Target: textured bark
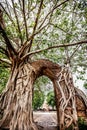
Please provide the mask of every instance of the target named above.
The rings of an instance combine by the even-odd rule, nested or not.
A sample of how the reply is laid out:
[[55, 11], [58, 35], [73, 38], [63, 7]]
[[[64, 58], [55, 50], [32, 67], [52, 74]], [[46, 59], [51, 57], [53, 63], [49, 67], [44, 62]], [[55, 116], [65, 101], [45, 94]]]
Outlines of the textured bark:
[[76, 105], [78, 117], [84, 117], [82, 118], [87, 119], [87, 97], [80, 89], [76, 88], [75, 89], [75, 93], [76, 101]]
[[0, 98], [0, 107], [3, 112], [2, 115], [0, 122], [0, 127], [3, 128], [7, 127], [8, 126], [10, 130], [37, 130], [37, 127], [33, 121], [32, 108], [32, 92], [34, 81], [39, 77], [43, 75], [47, 76], [53, 83], [56, 101], [57, 113], [58, 120], [59, 130], [64, 130], [70, 126], [72, 124], [73, 124], [73, 128], [74, 130], [78, 130], [78, 126], [77, 121], [78, 120], [77, 116], [75, 92], [76, 92], [73, 83], [73, 81], [71, 73], [67, 67], [62, 67], [48, 60], [40, 60], [30, 63], [20, 63], [16, 65], [12, 68], [12, 72], [7, 84], [6, 89], [2, 94]]
[[12, 73], [7, 84], [7, 90], [2, 94], [1, 99], [1, 104], [0, 104], [2, 109], [4, 109], [3, 117], [0, 122], [0, 126], [1, 128], [9, 126], [10, 130], [36, 130], [37, 128], [33, 122], [32, 111], [32, 86], [35, 79], [34, 72], [34, 71], [33, 67], [29, 64], [23, 64], [16, 67], [15, 65], [15, 68]]
[[[59, 130], [64, 130], [70, 126], [72, 124], [73, 124], [73, 128], [74, 130], [78, 130], [78, 125], [77, 123], [78, 119], [77, 115], [76, 104], [75, 91], [73, 81], [72, 75], [68, 67], [60, 67], [60, 66], [49, 61], [45, 61], [45, 64], [44, 61], [40, 61], [39, 61], [40, 66], [42, 64], [43, 67], [41, 68], [43, 69], [42, 74], [43, 74], [50, 78], [52, 81], [54, 85], [54, 89], [56, 100], [57, 112], [58, 122]], [[34, 63], [37, 64], [38, 62]], [[41, 64], [40, 63], [41, 62]]]
[[77, 121], [78, 120], [77, 116], [76, 105], [75, 96], [75, 92], [72, 78], [71, 73], [70, 71], [69, 73], [69, 68], [65, 67], [64, 67], [62, 68], [61, 69], [61, 70], [58, 76], [58, 79], [56, 80], [54, 80], [54, 87], [56, 91], [55, 91], [57, 106], [58, 106], [57, 109], [58, 115], [57, 113], [58, 117], [59, 129], [61, 130], [65, 130], [67, 128], [72, 124], [73, 124], [74, 130], [78, 130], [78, 126]]

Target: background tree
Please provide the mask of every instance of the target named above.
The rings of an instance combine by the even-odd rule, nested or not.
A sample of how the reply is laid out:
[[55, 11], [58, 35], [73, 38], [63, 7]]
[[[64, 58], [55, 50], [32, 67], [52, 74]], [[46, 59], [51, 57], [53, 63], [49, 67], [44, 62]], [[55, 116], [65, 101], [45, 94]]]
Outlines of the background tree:
[[[73, 57], [77, 53], [78, 48], [83, 51], [83, 48], [85, 53], [81, 56], [85, 59], [86, 50], [86, 46], [87, 40], [85, 39], [86, 35], [85, 24], [86, 26], [86, 2], [81, 0], [77, 1], [61, 0], [57, 1], [57, 0], [53, 1], [47, 0], [36, 0], [32, 1], [22, 0], [11, 0], [10, 2], [7, 0], [1, 1], [0, 2], [0, 40], [0, 53], [3, 54], [0, 58], [0, 64], [4, 63], [11, 68], [11, 72], [7, 83], [6, 88], [0, 97], [0, 107], [3, 112], [2, 117], [0, 121], [0, 127], [4, 127], [9, 124], [10, 130], [15, 130], [37, 129], [37, 128], [33, 121], [32, 112], [32, 95], [33, 91], [32, 90], [35, 79], [43, 74], [47, 76], [52, 80], [53, 78], [53, 73], [55, 73], [54, 78], [58, 78], [56, 76], [59, 71], [61, 67], [50, 62], [46, 60], [41, 60], [36, 62], [32, 62], [40, 58], [49, 58], [53, 61], [59, 62], [59, 61], [63, 64], [67, 56], [65, 54], [66, 47], [69, 47], [69, 57]], [[50, 70], [53, 72], [51, 76]], [[84, 5], [84, 10], [81, 9]], [[60, 127], [63, 126], [60, 122]], [[59, 85], [54, 85], [57, 87]]]
[[52, 107], [53, 110], [56, 105], [55, 100], [55, 96], [53, 91], [50, 91], [47, 95], [47, 101], [48, 105]]
[[44, 101], [44, 94], [37, 90], [37, 92], [35, 89], [34, 93], [33, 102], [33, 109], [36, 110], [40, 109], [40, 108], [42, 105]]
[[9, 71], [6, 67], [6, 69], [2, 67], [0, 67], [0, 94], [5, 87], [8, 79], [9, 73]]

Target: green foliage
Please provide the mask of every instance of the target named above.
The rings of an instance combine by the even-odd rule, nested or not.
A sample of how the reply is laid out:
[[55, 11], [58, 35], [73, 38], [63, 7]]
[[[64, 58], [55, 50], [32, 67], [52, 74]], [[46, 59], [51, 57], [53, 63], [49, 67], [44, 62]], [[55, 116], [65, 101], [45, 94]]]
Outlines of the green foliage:
[[[78, 122], [78, 124], [79, 130], [87, 130], [87, 123], [83, 118], [79, 117]], [[70, 127], [65, 130], [72, 130], [73, 129], [73, 125], [70, 126]]]
[[[51, 1], [49, 0], [45, 0], [42, 7], [35, 33], [39, 31], [39, 29], [40, 29], [49, 22], [49, 24], [34, 37], [32, 46], [31, 51], [36, 51], [34, 50], [42, 49], [55, 45], [64, 44], [68, 43], [67, 44], [75, 42], [82, 40], [87, 39], [87, 4], [86, 0], [69, 1], [60, 6], [53, 11], [51, 15], [45, 16], [53, 9], [53, 5], [55, 8], [55, 5], [59, 4], [63, 1], [55, 0]], [[21, 43], [21, 39], [24, 43], [26, 40], [26, 32], [23, 15], [22, 8], [20, 5], [18, 0], [14, 1], [15, 5], [15, 7], [18, 18], [21, 34], [19, 31], [17, 22], [14, 11], [13, 10], [12, 3], [7, 0], [9, 9], [8, 7], [7, 9], [6, 1], [4, 0], [4, 2], [1, 2], [7, 11], [9, 15], [8, 15], [4, 11], [3, 15], [4, 13], [5, 28], [6, 32], [13, 45], [18, 52], [20, 49]], [[86, 70], [84, 74], [80, 71], [79, 73], [77, 69], [77, 68], [82, 67], [82, 69], [87, 68], [87, 45], [81, 45], [77, 50], [74, 55], [71, 59], [71, 65], [73, 73], [77, 74], [79, 79], [84, 80], [84, 75], [86, 74]], [[37, 15], [37, 11], [40, 3], [40, 0], [35, 0], [27, 1], [25, 0], [25, 15], [27, 24], [28, 36], [29, 37], [32, 35], [33, 29], [35, 25], [35, 20]], [[58, 48], [56, 49], [52, 49], [48, 51], [47, 50], [39, 54], [33, 55], [31, 60], [35, 60], [43, 58], [46, 58], [51, 60], [54, 62], [64, 65], [65, 61], [67, 58], [65, 51], [65, 48]], [[68, 49], [69, 57], [75, 51], [76, 47], [69, 47]], [[38, 81], [38, 84], [40, 84], [40, 86], [43, 86], [44, 82], [47, 83], [48, 78], [47, 80], [43, 81], [45, 80]], [[5, 45], [3, 41], [4, 41], [2, 37], [0, 35], [0, 46], [1, 46]], [[44, 20], [44, 18], [46, 18], [45, 22], [41, 28], [39, 28], [41, 24]], [[12, 18], [10, 20], [8, 16]]]
[[85, 0], [79, 0], [78, 3], [78, 8], [81, 8], [79, 9], [84, 10], [85, 7], [86, 9], [87, 5], [87, 1]]
[[79, 118], [78, 121], [79, 130], [87, 130], [87, 123], [83, 118]]
[[[8, 67], [7, 69], [7, 64], [3, 62], [2, 64], [0, 61], [0, 94], [2, 92], [5, 87], [8, 80], [9, 75], [10, 71]], [[0, 58], [6, 58], [6, 55], [2, 54], [1, 53], [0, 51]]]
[[8, 68], [0, 67], [0, 94], [2, 92], [6, 85], [9, 75], [9, 69]]
[[53, 109], [55, 105], [55, 98], [54, 93], [55, 92], [51, 91], [47, 94], [47, 102]]
[[35, 110], [39, 109], [42, 105], [44, 101], [44, 96], [43, 92], [39, 91], [40, 90], [36, 90], [34, 91], [33, 104], [33, 109]]
[[43, 76], [39, 78], [38, 78], [35, 83], [34, 86], [34, 91], [33, 104], [33, 109], [36, 110], [40, 108], [44, 101], [45, 97], [45, 96], [50, 89], [50, 87], [46, 85], [50, 84], [50, 81], [47, 77]]
[[84, 86], [87, 90], [87, 80], [84, 84]]

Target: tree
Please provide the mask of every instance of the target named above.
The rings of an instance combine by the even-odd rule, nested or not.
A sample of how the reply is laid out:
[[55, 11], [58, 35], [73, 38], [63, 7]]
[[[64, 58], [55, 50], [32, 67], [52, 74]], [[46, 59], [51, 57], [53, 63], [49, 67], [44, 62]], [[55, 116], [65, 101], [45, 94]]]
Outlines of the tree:
[[33, 104], [33, 109], [36, 110], [40, 109], [40, 108], [42, 105], [44, 101], [44, 94], [40, 91], [36, 90], [34, 91]]
[[10, 71], [6, 68], [1, 67], [0, 70], [0, 94], [5, 87], [8, 79], [9, 72]]
[[56, 105], [55, 100], [55, 96], [53, 92], [54, 91], [50, 91], [47, 95], [47, 100], [48, 106], [49, 104], [52, 108], [53, 110]]
[[[72, 81], [71, 73], [67, 69], [67, 67], [64, 68], [59, 65], [52, 62], [48, 60], [42, 60], [34, 61], [41, 56], [36, 54], [42, 53], [41, 54], [43, 58], [47, 55], [48, 50], [50, 50], [51, 55], [48, 55], [51, 57], [53, 53], [52, 52], [54, 48], [57, 48], [56, 52], [58, 56], [61, 51], [61, 56], [64, 55], [64, 48], [71, 47], [74, 51], [73, 55], [79, 46], [79, 45], [86, 44], [87, 42], [84, 37], [77, 40], [74, 39], [79, 38], [79, 34], [72, 34], [71, 31], [75, 32], [79, 30], [81, 32], [82, 30], [80, 30], [76, 23], [79, 18], [79, 16], [76, 17], [75, 21], [70, 21], [67, 15], [71, 16], [71, 14], [75, 14], [74, 9], [80, 14], [82, 14], [81, 18], [83, 18], [84, 26], [86, 22], [84, 15], [83, 17], [83, 12], [80, 11], [78, 7], [79, 2], [66, 0], [62, 1], [52, 0], [54, 1], [46, 0], [31, 0], [29, 1], [25, 0], [19, 1], [21, 0], [11, 0], [9, 4], [9, 0], [5, 0], [0, 2], [0, 32], [1, 36], [0, 37], [0, 51], [3, 55], [3, 58], [0, 58], [0, 63], [5, 63], [11, 70], [11, 72], [5, 89], [0, 96], [0, 108], [2, 111], [2, 116], [0, 122], [0, 127], [3, 128], [9, 125], [9, 130], [28, 130], [30, 129], [37, 130], [37, 127], [33, 121], [32, 110], [32, 106], [33, 84], [37, 78], [43, 75], [47, 76], [53, 83], [56, 97], [57, 111], [59, 125], [59, 129], [63, 130], [67, 127], [73, 123], [75, 129], [78, 129], [77, 122], [77, 117], [75, 99], [75, 94], [74, 87]], [[67, 41], [65, 39], [65, 35], [58, 32], [58, 28], [64, 32], [62, 33], [67, 33], [66, 37]], [[70, 114], [66, 113], [67, 109], [69, 109]], [[71, 24], [72, 22], [72, 29], [69, 31]], [[68, 8], [69, 12], [65, 15]], [[59, 59], [56, 55], [55, 59]], [[75, 44], [70, 42], [75, 41]], [[60, 18], [63, 16], [64, 20]], [[61, 48], [59, 52], [58, 48]], [[62, 26], [61, 23], [61, 19], [62, 21]], [[63, 93], [66, 92], [66, 95]], [[65, 28], [68, 26], [69, 28]], [[59, 43], [58, 41], [62, 41]], [[75, 48], [73, 49], [73, 45]], [[63, 26], [63, 28], [60, 27]], [[83, 30], [84, 31], [85, 26]]]

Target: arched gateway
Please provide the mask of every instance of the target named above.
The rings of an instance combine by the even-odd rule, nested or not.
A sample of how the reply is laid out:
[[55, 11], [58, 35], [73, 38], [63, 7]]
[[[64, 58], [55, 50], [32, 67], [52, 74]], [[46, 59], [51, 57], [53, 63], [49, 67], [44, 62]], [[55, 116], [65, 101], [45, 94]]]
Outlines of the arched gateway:
[[78, 99], [81, 100], [84, 107], [84, 113], [86, 116], [87, 102], [86, 97], [81, 92], [81, 91], [76, 89], [73, 84], [73, 81], [71, 73], [68, 67], [61, 67], [61, 66], [50, 61], [43, 59], [45, 60], [40, 60], [30, 63], [23, 63], [15, 65], [15, 68], [11, 68], [13, 69], [10, 77], [7, 84], [6, 89], [2, 94], [0, 98], [0, 107], [3, 112], [1, 116], [0, 125], [0, 129], [5, 128], [8, 126], [10, 130], [36, 130], [38, 129], [34, 122], [33, 123], [32, 106], [32, 97], [33, 85], [36, 79], [41, 76], [44, 75], [48, 77], [53, 83], [54, 90], [56, 102], [57, 114], [58, 124], [59, 130], [63, 130], [67, 129], [72, 123], [74, 130], [78, 130], [78, 126], [77, 122], [78, 118], [78, 111], [79, 113], [78, 107], [76, 104], [77, 101], [78, 103]]

